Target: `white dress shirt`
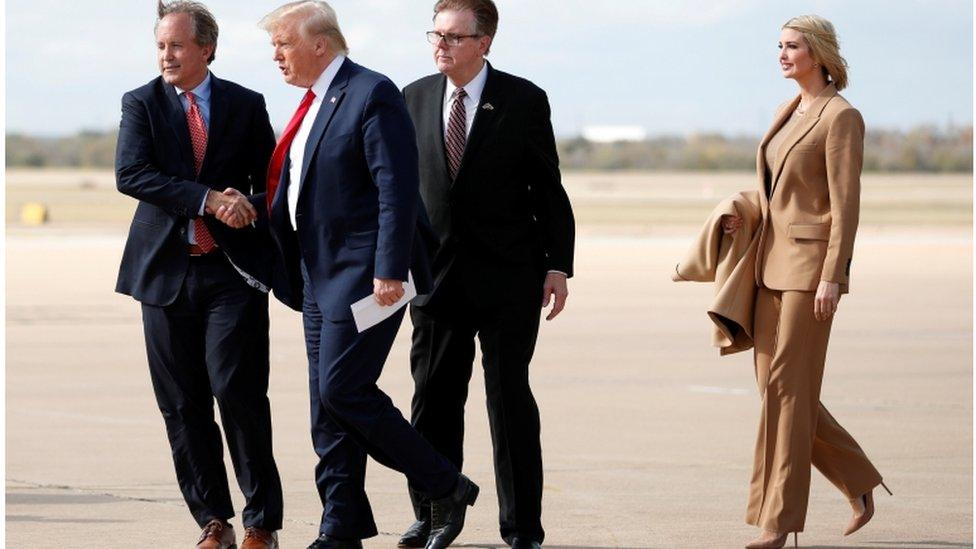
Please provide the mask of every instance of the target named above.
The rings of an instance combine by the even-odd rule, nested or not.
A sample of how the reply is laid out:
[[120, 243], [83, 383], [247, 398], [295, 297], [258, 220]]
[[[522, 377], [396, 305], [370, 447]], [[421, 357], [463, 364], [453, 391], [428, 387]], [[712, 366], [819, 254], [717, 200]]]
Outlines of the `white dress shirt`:
[[[488, 63], [484, 62], [483, 68], [469, 83], [463, 86], [463, 88], [467, 95], [464, 100], [466, 129], [466, 137], [470, 135], [472, 127], [486, 82], [488, 73]], [[443, 115], [443, 130], [446, 137], [453, 100], [454, 93], [457, 88], [448, 77], [445, 89], [444, 103], [442, 111]]]
[[339, 70], [345, 59], [345, 55], [338, 55], [325, 69], [311, 88], [315, 96], [291, 144], [288, 155], [290, 161], [289, 174], [289, 183], [287, 191], [287, 196], [290, 221], [293, 230], [297, 230], [296, 210], [300, 191], [303, 161], [306, 144], [312, 127], [324, 100], [332, 100], [325, 97], [332, 82]]
[[[192, 92], [204, 123], [207, 130], [209, 140], [210, 114], [211, 76], [208, 70], [207, 76], [198, 86], [191, 90], [185, 90], [174, 86], [179, 99], [185, 113], [189, 110], [189, 101], [186, 96], [187, 91]], [[188, 243], [192, 245], [197, 243], [195, 236], [194, 220], [190, 219], [188, 226]], [[209, 191], [204, 194], [197, 216], [203, 216], [205, 213], [205, 205]]]

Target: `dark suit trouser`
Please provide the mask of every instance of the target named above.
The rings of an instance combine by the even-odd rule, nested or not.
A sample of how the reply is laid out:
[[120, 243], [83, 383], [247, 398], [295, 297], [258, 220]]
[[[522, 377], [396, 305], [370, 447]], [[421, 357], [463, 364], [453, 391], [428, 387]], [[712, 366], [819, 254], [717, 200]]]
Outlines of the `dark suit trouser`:
[[[458, 276], [447, 276], [430, 302], [423, 307], [411, 306], [411, 317], [414, 325], [411, 370], [416, 384], [412, 406], [412, 424], [461, 470], [463, 461], [464, 411], [475, 353], [475, 337], [481, 342], [489, 422], [492, 439], [501, 536], [507, 541], [516, 535], [542, 542], [545, 534], [541, 524], [541, 505], [543, 481], [539, 411], [529, 385], [528, 369], [535, 347], [541, 314], [542, 279], [532, 280], [528, 286], [538, 290], [529, 292], [515, 304], [479, 305], [466, 297]], [[417, 517], [429, 516], [429, 501], [411, 485], [411, 496]]]
[[335, 321], [324, 318], [313, 297], [307, 271], [303, 268], [305, 283], [303, 317], [309, 366], [312, 439], [319, 461], [315, 469], [317, 487], [323, 506], [320, 532], [341, 539], [361, 539], [377, 535], [377, 530], [364, 486], [367, 454], [383, 465], [405, 474], [411, 483], [427, 495], [439, 498], [452, 490], [457, 480], [458, 470], [411, 426], [396, 408], [390, 398], [376, 385], [404, 315], [403, 309], [379, 324], [359, 334], [352, 319]]
[[203, 257], [191, 258], [185, 281], [175, 302], [168, 306], [143, 305], [142, 310], [150, 373], [158, 405], [164, 418], [180, 488], [193, 517], [201, 527], [213, 519], [228, 519], [234, 516], [223, 458], [221, 432], [214, 420], [213, 402], [216, 397], [237, 481], [247, 501], [242, 514], [244, 525], [277, 531], [282, 526], [282, 495], [280, 479], [273, 457], [270, 406], [267, 394], [269, 373], [268, 296], [248, 286], [220, 251]]

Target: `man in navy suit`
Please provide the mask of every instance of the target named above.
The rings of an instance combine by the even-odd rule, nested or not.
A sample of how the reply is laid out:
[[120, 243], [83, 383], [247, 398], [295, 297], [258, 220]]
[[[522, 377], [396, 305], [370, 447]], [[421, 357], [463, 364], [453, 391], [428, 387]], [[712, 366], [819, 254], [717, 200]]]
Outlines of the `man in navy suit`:
[[[212, 14], [200, 3], [179, 1], [159, 6], [156, 39], [161, 76], [124, 95], [116, 158], [117, 189], [139, 200], [123, 254], [116, 291], [141, 301], [150, 374], [158, 405], [164, 418], [180, 488], [194, 518], [203, 529], [197, 546], [206, 549], [225, 549], [236, 545], [236, 537], [228, 521], [234, 514], [223, 458], [221, 433], [214, 420], [213, 402], [216, 397], [238, 484], [246, 497], [242, 521], [247, 531], [240, 549], [277, 548], [276, 532], [282, 525], [282, 488], [272, 452], [270, 407], [267, 394], [269, 372], [268, 301], [270, 248], [265, 228], [252, 226], [257, 210], [244, 194], [257, 194], [253, 202], [263, 203], [266, 169], [275, 141], [262, 96], [208, 72], [216, 48], [217, 26]], [[219, 212], [228, 225], [212, 217]], [[172, 545], [175, 540], [149, 544]]]
[[358, 333], [350, 308], [351, 303], [372, 295], [380, 305], [391, 306], [404, 296], [403, 284], [411, 272], [420, 294], [431, 284], [424, 237], [429, 226], [419, 207], [417, 148], [413, 126], [398, 88], [388, 79], [345, 58], [346, 45], [333, 10], [325, 2], [306, 0], [287, 4], [266, 16], [261, 25], [271, 34], [275, 59], [286, 82], [306, 90], [298, 109], [282, 135], [270, 163], [268, 189], [271, 234], [282, 260], [273, 284], [276, 297], [303, 315], [308, 357], [313, 445], [320, 459], [316, 469], [316, 480], [323, 506], [319, 537], [310, 548], [361, 547], [361, 540], [378, 533], [364, 489], [366, 456], [405, 474], [413, 485], [432, 498], [432, 531], [426, 547], [446, 548], [462, 529], [466, 506], [473, 504], [479, 489], [417, 433], [376, 384], [404, 314], [403, 308], [381, 323]]

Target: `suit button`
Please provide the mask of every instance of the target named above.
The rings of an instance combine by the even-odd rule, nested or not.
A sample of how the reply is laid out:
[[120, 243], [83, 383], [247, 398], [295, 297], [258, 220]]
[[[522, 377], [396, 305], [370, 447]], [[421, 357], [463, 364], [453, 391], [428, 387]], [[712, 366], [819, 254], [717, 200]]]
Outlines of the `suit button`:
[[180, 229], [180, 233], [181, 235], [185, 235], [186, 231], [186, 227], [181, 227]]
[[295, 215], [296, 219], [299, 218], [301, 218], [303, 214], [301, 213], [296, 213]]

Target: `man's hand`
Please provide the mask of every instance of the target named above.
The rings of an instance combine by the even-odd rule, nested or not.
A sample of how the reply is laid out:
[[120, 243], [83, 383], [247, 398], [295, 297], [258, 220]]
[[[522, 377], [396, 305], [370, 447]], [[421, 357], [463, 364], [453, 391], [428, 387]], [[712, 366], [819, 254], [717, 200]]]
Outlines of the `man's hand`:
[[257, 219], [257, 213], [254, 207], [250, 203], [245, 195], [233, 187], [229, 187], [222, 192], [209, 191], [206, 202], [205, 209], [206, 213], [215, 215], [218, 220], [233, 228], [238, 229], [248, 225]]
[[553, 306], [546, 320], [551, 321], [564, 309], [568, 295], [567, 279], [566, 275], [559, 273], [548, 273], [545, 279], [542, 308], [548, 307], [551, 299], [554, 295], [555, 298]]
[[374, 278], [374, 297], [381, 306], [391, 306], [401, 299], [404, 295], [403, 282], [398, 280], [388, 279], [378, 279]]
[[814, 306], [814, 315], [817, 321], [825, 321], [835, 314], [840, 299], [839, 284], [826, 281], [821, 281], [818, 286], [815, 297]]

